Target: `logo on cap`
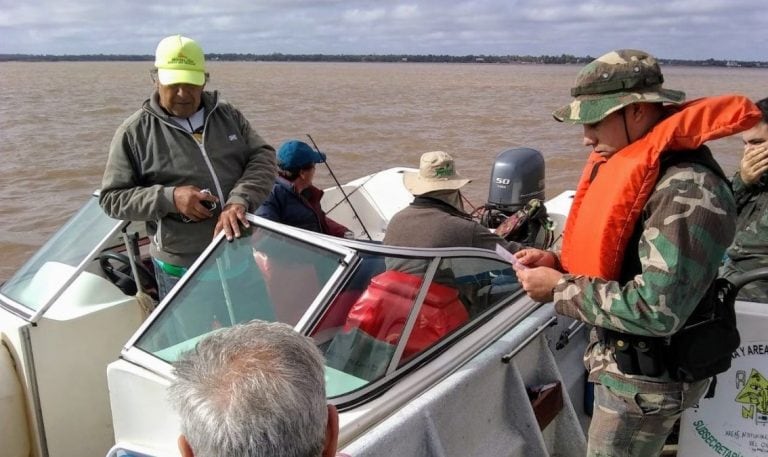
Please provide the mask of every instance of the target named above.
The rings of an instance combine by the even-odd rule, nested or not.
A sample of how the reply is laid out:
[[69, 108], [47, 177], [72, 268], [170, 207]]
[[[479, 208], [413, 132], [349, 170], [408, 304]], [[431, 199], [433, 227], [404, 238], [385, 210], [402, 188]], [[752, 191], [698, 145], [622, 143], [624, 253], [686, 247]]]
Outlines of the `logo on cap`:
[[168, 65], [184, 65], [195, 66], [197, 65], [196, 61], [186, 56], [183, 52], [179, 52], [179, 54], [175, 57], [171, 57], [167, 62]]
[[454, 168], [452, 163], [448, 164], [434, 169], [435, 176], [439, 178], [445, 177], [449, 177], [454, 175]]

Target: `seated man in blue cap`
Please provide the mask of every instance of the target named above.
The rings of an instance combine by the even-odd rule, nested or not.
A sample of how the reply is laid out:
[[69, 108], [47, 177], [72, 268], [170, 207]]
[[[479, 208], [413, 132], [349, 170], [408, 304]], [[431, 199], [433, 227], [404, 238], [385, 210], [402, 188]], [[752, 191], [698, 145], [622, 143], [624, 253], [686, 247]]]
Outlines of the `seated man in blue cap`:
[[297, 140], [291, 140], [282, 144], [277, 152], [278, 170], [278, 176], [270, 194], [256, 212], [256, 215], [278, 222], [308, 230], [340, 237], [353, 237], [352, 232], [346, 227], [327, 217], [320, 204], [324, 192], [312, 184], [316, 163], [325, 163], [326, 157], [324, 153], [316, 151], [307, 144]]

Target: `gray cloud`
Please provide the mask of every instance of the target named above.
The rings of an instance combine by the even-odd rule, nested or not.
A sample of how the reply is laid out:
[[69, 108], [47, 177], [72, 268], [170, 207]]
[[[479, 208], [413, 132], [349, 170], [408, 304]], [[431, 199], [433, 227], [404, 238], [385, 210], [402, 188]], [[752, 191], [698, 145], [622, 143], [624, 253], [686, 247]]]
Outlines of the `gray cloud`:
[[392, 2], [383, 1], [291, 0], [202, 0], [195, 2], [172, 0], [160, 3], [125, 0], [82, 0], [78, 1], [30, 0], [23, 2], [0, 1], [0, 53], [67, 54], [151, 54], [158, 40], [168, 34], [181, 33], [198, 39], [208, 52], [264, 53], [435, 54], [550, 54], [599, 55], [610, 49], [626, 47], [643, 48], [661, 57], [698, 59], [711, 57], [744, 60], [767, 60], [768, 38], [768, 11], [763, 0], [649, 0], [644, 2], [611, 0], [485, 0], [449, 2], [435, 0]]

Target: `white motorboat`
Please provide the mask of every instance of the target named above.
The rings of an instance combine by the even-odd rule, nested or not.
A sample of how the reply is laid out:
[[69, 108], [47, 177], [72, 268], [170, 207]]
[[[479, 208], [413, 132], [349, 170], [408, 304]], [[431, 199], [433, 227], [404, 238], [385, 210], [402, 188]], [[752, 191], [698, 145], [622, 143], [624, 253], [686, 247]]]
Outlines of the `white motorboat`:
[[[524, 298], [509, 265], [492, 252], [475, 249], [424, 250], [387, 247], [380, 244], [390, 218], [413, 199], [402, 185], [403, 167], [381, 171], [327, 191], [322, 204], [332, 217], [353, 229], [360, 241], [337, 239], [278, 224], [249, 215], [252, 226], [248, 236], [232, 242], [216, 238], [181, 283], [146, 320], [146, 293], [152, 280], [144, 224], [107, 218], [99, 207], [96, 193], [0, 290], [0, 328], [4, 345], [0, 353], [0, 376], [3, 381], [3, 456], [105, 455], [115, 442], [127, 449], [145, 449], [152, 455], [175, 454], [176, 418], [165, 406], [164, 390], [171, 374], [169, 363], [215, 327], [254, 318], [282, 320], [313, 336], [328, 356], [328, 395], [342, 410], [342, 447], [357, 442], [366, 431], [463, 367], [512, 328], [535, 327], [552, 317], [553, 311]], [[352, 306], [373, 282], [401, 306], [402, 335], [412, 331], [419, 308], [440, 315], [443, 297], [435, 301], [434, 275], [449, 270], [465, 291], [474, 290], [474, 307], [436, 341], [407, 342], [365, 340], [363, 332], [353, 333], [346, 319]], [[388, 258], [421, 258], [429, 268], [425, 277], [394, 294], [387, 286], [402, 280], [384, 275]], [[553, 217], [563, 219], [570, 203], [566, 194], [550, 202]], [[377, 360], [359, 358], [364, 345], [380, 349]], [[457, 306], [456, 293], [444, 288], [451, 306]], [[195, 308], [202, 303], [218, 304], [207, 313]], [[571, 361], [578, 362], [580, 348], [575, 350]], [[196, 322], [186, 322], [193, 314], [202, 317]], [[143, 285], [137, 292], [135, 275]], [[132, 275], [131, 256], [137, 261]]]
[[[173, 291], [145, 318], [150, 272], [141, 273], [148, 262], [148, 243], [142, 224], [106, 218], [94, 195], [0, 290], [0, 373], [3, 456], [69, 456], [74, 455], [175, 456], [178, 419], [167, 403], [166, 389], [173, 376], [171, 363], [214, 329], [255, 318], [284, 321], [314, 338], [327, 357], [327, 396], [341, 411], [340, 450], [354, 456], [413, 455], [584, 455], [590, 401], [585, 392], [585, 374], [581, 361], [587, 334], [582, 324], [555, 315], [552, 304], [535, 304], [521, 291], [509, 264], [492, 251], [471, 248], [419, 249], [380, 245], [390, 217], [409, 203], [412, 197], [402, 186], [402, 167], [369, 175], [327, 192], [323, 204], [333, 218], [352, 228], [359, 240], [339, 239], [297, 229], [249, 215], [251, 227], [246, 236], [231, 242], [216, 237]], [[549, 214], [561, 229], [573, 194], [568, 191], [546, 202]], [[424, 263], [424, 276], [404, 276], [387, 268], [387, 263], [405, 259]], [[388, 318], [376, 324], [359, 317], [362, 311], [377, 314], [385, 302]]]

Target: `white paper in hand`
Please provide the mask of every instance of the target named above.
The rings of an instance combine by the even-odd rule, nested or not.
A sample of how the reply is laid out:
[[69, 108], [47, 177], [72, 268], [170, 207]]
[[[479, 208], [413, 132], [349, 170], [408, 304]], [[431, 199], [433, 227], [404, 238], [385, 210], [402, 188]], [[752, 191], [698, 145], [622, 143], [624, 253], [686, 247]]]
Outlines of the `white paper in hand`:
[[496, 253], [503, 259], [507, 261], [514, 266], [517, 266], [521, 268], [526, 269], [527, 267], [521, 263], [519, 261], [515, 256], [499, 244], [497, 244], [495, 250]]

